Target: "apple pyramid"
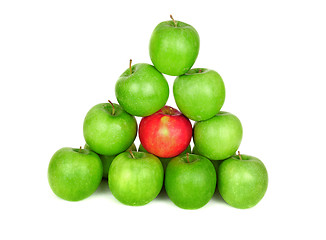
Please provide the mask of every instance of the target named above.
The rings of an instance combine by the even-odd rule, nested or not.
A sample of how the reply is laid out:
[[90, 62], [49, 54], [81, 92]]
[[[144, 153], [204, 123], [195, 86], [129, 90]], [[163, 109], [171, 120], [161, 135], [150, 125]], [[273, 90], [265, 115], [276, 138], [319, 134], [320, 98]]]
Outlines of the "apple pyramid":
[[[86, 143], [84, 148], [63, 148], [57, 151], [50, 160], [48, 171], [48, 179], [50, 187], [57, 196], [68, 201], [78, 201], [86, 198], [96, 191], [102, 179], [107, 179], [111, 191], [114, 197], [124, 204], [134, 206], [144, 205], [152, 201], [164, 189], [172, 202], [180, 208], [189, 209], [198, 209], [207, 204], [214, 194], [217, 187], [223, 199], [230, 205], [237, 208], [249, 208], [255, 206], [263, 197], [267, 189], [268, 175], [264, 164], [257, 158], [247, 155], [236, 154], [242, 139], [243, 129], [240, 121], [235, 115], [221, 110], [225, 100], [225, 87], [222, 78], [216, 71], [204, 68], [191, 68], [195, 62], [199, 52], [200, 40], [197, 31], [189, 24], [174, 20], [170, 14], [171, 20], [162, 22], [155, 27], [150, 40], [149, 51], [153, 65], [145, 63], [132, 64], [130, 59], [129, 68], [124, 71], [116, 82], [115, 91], [118, 104], [110, 102], [97, 104], [89, 110], [84, 120], [83, 131]], [[169, 95], [169, 85], [163, 74], [176, 76], [173, 86], [173, 94], [178, 110], [166, 105]], [[138, 132], [141, 143], [137, 152], [134, 142]], [[190, 141], [193, 137], [195, 145], [191, 153]], [[138, 128], [135, 116], [142, 117]], [[195, 121], [194, 128], [189, 120]]]

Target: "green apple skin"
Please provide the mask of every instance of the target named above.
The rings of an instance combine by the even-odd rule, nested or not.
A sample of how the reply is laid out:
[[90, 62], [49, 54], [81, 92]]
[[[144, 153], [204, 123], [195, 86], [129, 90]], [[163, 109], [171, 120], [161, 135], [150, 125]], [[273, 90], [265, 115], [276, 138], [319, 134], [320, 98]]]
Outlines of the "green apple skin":
[[169, 95], [169, 88], [168, 83], [164, 76], [152, 65], [143, 63], [139, 63], [132, 66], [132, 74], [130, 73], [130, 69], [127, 69], [120, 77], [116, 83], [115, 87], [115, 91], [117, 99], [122, 108], [126, 111], [132, 115], [141, 117], [148, 116], [154, 113], [162, 108], [166, 103], [168, 99]]
[[144, 152], [148, 153], [148, 151], [141, 145], [143, 144], [140, 144], [138, 150], [138, 152]]
[[[214, 166], [216, 173], [218, 173], [218, 169], [220, 165], [223, 161], [224, 160], [213, 160], [209, 159], [212, 163]], [[196, 147], [197, 146], [194, 146], [192, 152], [192, 154], [198, 155], [202, 156], [198, 151]]]
[[[117, 155], [110, 156], [104, 155], [102, 155], [98, 154], [102, 162], [103, 168], [103, 178], [106, 179], [108, 178], [108, 174], [109, 168], [113, 160]], [[130, 151], [128, 150], [135, 151], [136, 151], [136, 147], [134, 143], [125, 151], [128, 152]], [[89, 150], [93, 151], [89, 146], [88, 144], [85, 144], [84, 148]]]
[[168, 164], [165, 175], [165, 189], [172, 202], [179, 207], [185, 209], [197, 209], [202, 207], [207, 204], [214, 194], [216, 186], [216, 173], [213, 164], [206, 158], [202, 156], [192, 154], [188, 154], [189, 162], [187, 160], [187, 155], [183, 155], [173, 158]]
[[48, 178], [49, 184], [53, 192], [59, 197], [65, 200], [72, 201], [77, 201], [85, 199], [95, 192], [101, 182], [103, 169], [101, 161], [98, 155], [95, 153], [86, 149], [68, 148], [66, 147], [59, 150], [53, 155], [50, 161], [48, 169]]
[[[164, 171], [165, 171], [168, 164], [172, 158], [159, 158], [162, 164]], [[185, 151], [180, 154], [179, 155], [179, 156], [187, 153], [191, 153], [191, 146], [189, 145], [185, 150]], [[149, 153], [148, 152], [142, 145], [141, 143], [139, 146], [138, 152], [145, 152]]]
[[149, 51], [151, 60], [154, 65], [159, 71], [168, 75], [177, 76], [181, 75], [185, 73], [192, 67], [195, 62], [199, 52], [200, 41], [199, 36], [195, 28], [190, 25], [180, 21], [176, 21], [177, 26], [176, 27], [173, 21], [165, 21], [157, 25], [153, 32], [151, 36], [149, 47]]
[[203, 68], [196, 68], [192, 69], [183, 75], [177, 77], [174, 82], [173, 87], [173, 92], [176, 103], [181, 112], [187, 117], [192, 120], [197, 121], [201, 121], [206, 120], [211, 118], [219, 112], [223, 105], [225, 100], [225, 86], [223, 81], [220, 75], [216, 71]]
[[115, 155], [124, 151], [129, 148], [134, 141], [136, 137], [137, 131], [137, 123], [135, 117], [130, 115], [125, 111], [117, 104], [113, 104], [115, 109], [113, 114], [112, 110], [112, 105], [108, 103], [102, 103], [97, 105], [90, 109], [85, 118], [83, 128], [84, 137], [86, 142], [90, 147], [93, 150], [98, 154], [110, 156]]
[[250, 208], [256, 205], [263, 197], [267, 189], [268, 183], [268, 174], [266, 169], [263, 163], [257, 158], [247, 155], [241, 155], [242, 160], [239, 159], [239, 156], [235, 155], [223, 161], [219, 168], [218, 175], [219, 180], [218, 183], [218, 188], [221, 195], [224, 200], [230, 205], [236, 208], [245, 209]]
[[221, 111], [213, 117], [207, 120], [194, 123], [194, 132], [193, 137], [194, 143], [199, 153], [204, 156], [212, 160], [223, 160], [233, 155], [239, 147], [242, 139], [243, 131], [241, 123], [239, 119], [234, 115], [230, 113]]
[[125, 151], [129, 152], [130, 150], [133, 151], [137, 151], [136, 145], [134, 143]]
[[110, 167], [108, 184], [113, 195], [117, 200], [124, 204], [132, 206], [142, 206], [152, 201], [161, 191], [163, 184], [164, 171], [160, 160], [154, 155], [148, 153], [132, 151], [135, 158], [135, 160], [130, 153], [125, 152], [118, 155], [113, 161]]

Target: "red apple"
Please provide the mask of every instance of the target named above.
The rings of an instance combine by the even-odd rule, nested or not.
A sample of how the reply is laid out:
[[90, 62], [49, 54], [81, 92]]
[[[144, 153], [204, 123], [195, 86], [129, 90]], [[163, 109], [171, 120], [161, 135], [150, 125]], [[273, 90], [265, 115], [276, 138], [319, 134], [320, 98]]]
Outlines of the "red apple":
[[177, 156], [185, 150], [188, 146], [191, 140], [192, 134], [192, 126], [189, 119], [183, 115], [180, 111], [168, 106], [164, 106], [164, 107], [155, 113], [149, 116], [142, 118], [139, 127], [139, 135], [140, 141], [143, 146], [148, 152], [153, 154], [159, 157], [165, 158], [169, 158]]

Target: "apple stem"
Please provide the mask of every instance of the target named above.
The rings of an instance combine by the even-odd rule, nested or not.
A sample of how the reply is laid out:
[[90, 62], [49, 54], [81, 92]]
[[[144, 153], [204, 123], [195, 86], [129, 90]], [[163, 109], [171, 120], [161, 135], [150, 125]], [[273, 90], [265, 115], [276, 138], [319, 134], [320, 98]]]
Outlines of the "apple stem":
[[189, 162], [189, 153], [186, 153], [186, 157], [188, 164]]
[[112, 108], [112, 115], [116, 114], [115, 113], [115, 109], [113, 103], [109, 100], [107, 101], [111, 104]]
[[131, 149], [129, 149], [129, 152], [133, 159], [135, 159], [135, 158], [134, 154], [133, 154]]
[[132, 66], [131, 68], [132, 63], [132, 59], [130, 59], [129, 67], [130, 71], [130, 74], [132, 74]]
[[82, 150], [82, 146], [80, 146], [79, 153], [83, 151], [80, 150]]
[[238, 151], [238, 155], [240, 159], [241, 161], [242, 159], [242, 158], [240, 154], [240, 151]]
[[176, 28], [177, 26], [177, 24], [172, 15], [170, 15], [170, 17], [173, 21], [175, 25]]
[[201, 73], [202, 71], [202, 69], [199, 69], [198, 73]]

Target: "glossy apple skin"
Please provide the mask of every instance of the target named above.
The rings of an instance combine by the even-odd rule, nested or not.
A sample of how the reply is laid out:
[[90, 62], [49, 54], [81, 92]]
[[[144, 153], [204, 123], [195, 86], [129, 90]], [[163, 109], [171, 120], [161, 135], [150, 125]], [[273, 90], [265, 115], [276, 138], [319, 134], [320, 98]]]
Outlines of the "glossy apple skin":
[[218, 173], [218, 188], [221, 195], [224, 200], [230, 205], [236, 208], [244, 209], [254, 207], [263, 197], [267, 189], [268, 183], [268, 174], [266, 169], [263, 163], [257, 158], [247, 155], [241, 155], [242, 160], [239, 159], [239, 156], [235, 155], [226, 160], [220, 165]]
[[179, 207], [185, 209], [197, 209], [202, 207], [207, 204], [214, 194], [216, 186], [216, 173], [213, 164], [206, 158], [202, 156], [191, 154], [189, 154], [189, 162], [187, 162], [187, 155], [183, 155], [173, 158], [168, 164], [165, 175], [165, 189], [172, 202]]
[[[113, 160], [117, 155], [108, 156], [106, 155], [102, 155], [98, 154], [102, 162], [103, 169], [103, 173], [102, 177], [105, 179], [107, 179], [108, 178], [108, 174], [109, 168]], [[135, 151], [136, 151], [136, 147], [134, 143], [125, 151], [128, 152], [130, 151], [128, 150]], [[84, 148], [89, 150], [93, 151], [89, 146], [88, 144], [85, 144]]]
[[[172, 158], [159, 158], [162, 164], [164, 171], [165, 171], [167, 166], [169, 162]], [[187, 153], [191, 153], [191, 148], [189, 144], [185, 151], [183, 151], [180, 155], [186, 154]], [[142, 145], [141, 143], [138, 150], [138, 152], [148, 152]]]
[[173, 87], [173, 92], [176, 103], [181, 112], [187, 117], [192, 120], [197, 121], [202, 121], [211, 118], [219, 112], [222, 107], [224, 103], [225, 97], [225, 88], [224, 83], [220, 75], [216, 71], [203, 68], [196, 68], [192, 69], [183, 75], [177, 77], [174, 82]]
[[233, 155], [239, 147], [242, 139], [243, 131], [241, 123], [239, 119], [234, 115], [230, 113], [221, 111], [216, 115], [209, 119], [204, 121], [196, 122], [194, 126], [194, 143], [199, 153], [204, 156], [212, 160], [222, 160], [228, 158]]
[[179, 111], [175, 109], [168, 106], [166, 106], [154, 114], [150, 116], [142, 118], [139, 128], [139, 135], [140, 141], [142, 145], [148, 152], [153, 154], [161, 158], [169, 158], [174, 157], [182, 153], [187, 148], [190, 143], [192, 135], [192, 126], [188, 118], [187, 118]]
[[200, 41], [199, 36], [196, 30], [191, 25], [184, 23], [180, 21], [176, 21], [178, 26], [176, 28], [173, 21], [165, 21], [157, 25], [153, 32], [151, 36], [149, 47], [149, 51], [151, 60], [154, 65], [159, 71], [168, 75], [177, 76], [181, 75], [185, 73], [192, 67], [195, 62], [199, 52]]
[[48, 169], [48, 178], [49, 184], [53, 192], [59, 197], [65, 200], [72, 201], [78, 201], [86, 198], [96, 191], [101, 181], [103, 172], [101, 160], [98, 155], [93, 152], [86, 149], [68, 148], [66, 147], [59, 150], [53, 155], [50, 161]]
[[114, 197], [119, 201], [124, 204], [132, 206], [139, 206], [144, 205], [155, 199], [161, 190], [162, 189], [164, 173], [162, 165], [159, 159], [153, 155], [148, 153], [133, 151], [135, 159], [129, 153], [125, 152], [118, 155], [113, 161], [109, 170], [109, 179], [108, 181], [110, 189]]
[[136, 137], [137, 131], [137, 123], [135, 117], [129, 114], [121, 108], [118, 104], [114, 104], [115, 112], [113, 116], [112, 112], [112, 108], [111, 104], [107, 103], [103, 103], [96, 105], [90, 109], [85, 118], [83, 128], [84, 137], [86, 142], [90, 147], [93, 150], [98, 154], [110, 156], [115, 155], [124, 151], [129, 148], [134, 141]]
[[[213, 160], [209, 159], [212, 163], [214, 166], [216, 173], [218, 173], [218, 169], [220, 165], [223, 161], [224, 160]], [[196, 147], [197, 146], [194, 146], [192, 152], [192, 154], [198, 155], [202, 156], [198, 151]], [[218, 179], [217, 180], [218, 182]]]
[[154, 113], [163, 107], [166, 103], [168, 99], [169, 95], [169, 88], [168, 83], [165, 78], [154, 66], [143, 63], [132, 65], [132, 73], [131, 75], [129, 67], [120, 77], [116, 83], [115, 87], [115, 91], [117, 99], [122, 108], [126, 111], [132, 115], [141, 117], [150, 115]]

